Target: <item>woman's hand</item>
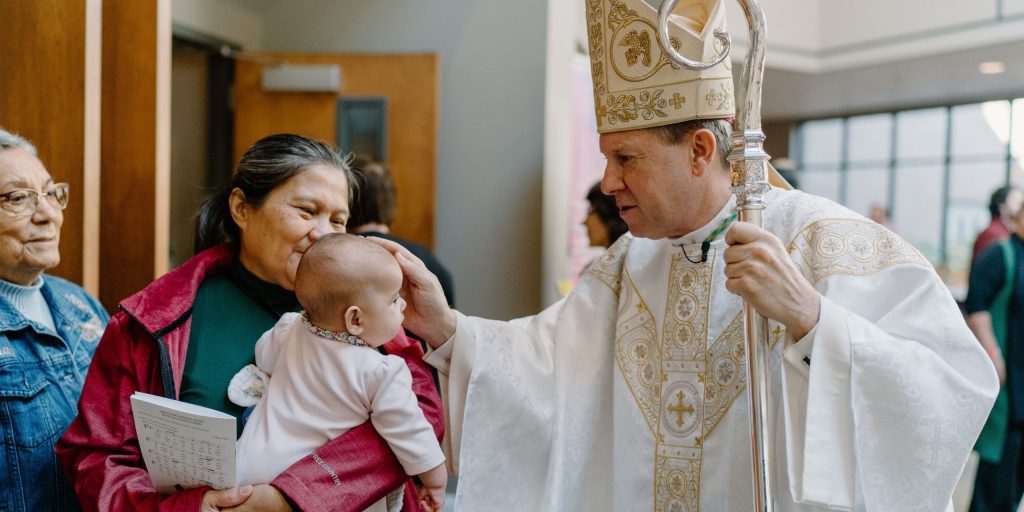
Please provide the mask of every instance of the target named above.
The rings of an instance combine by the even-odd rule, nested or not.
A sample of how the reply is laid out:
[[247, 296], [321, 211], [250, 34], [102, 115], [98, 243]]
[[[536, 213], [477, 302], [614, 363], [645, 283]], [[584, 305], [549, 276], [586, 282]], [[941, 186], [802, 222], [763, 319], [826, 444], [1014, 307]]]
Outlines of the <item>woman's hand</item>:
[[291, 512], [292, 508], [288, 503], [283, 494], [276, 488], [268, 484], [260, 484], [252, 486], [251, 495], [243, 502], [234, 507], [222, 509], [226, 511], [235, 511], [239, 512], [246, 511], [287, 512]]
[[453, 310], [449, 307], [438, 279], [429, 271], [421, 260], [397, 243], [376, 237], [368, 237], [368, 239], [380, 245], [394, 255], [402, 270], [405, 278], [401, 294], [407, 305], [403, 325], [410, 331], [425, 340], [431, 347], [436, 348], [446, 342], [455, 333], [456, 316]]
[[215, 512], [239, 505], [245, 502], [253, 494], [253, 486], [248, 485], [224, 490], [211, 490], [204, 492], [201, 504], [201, 512]]

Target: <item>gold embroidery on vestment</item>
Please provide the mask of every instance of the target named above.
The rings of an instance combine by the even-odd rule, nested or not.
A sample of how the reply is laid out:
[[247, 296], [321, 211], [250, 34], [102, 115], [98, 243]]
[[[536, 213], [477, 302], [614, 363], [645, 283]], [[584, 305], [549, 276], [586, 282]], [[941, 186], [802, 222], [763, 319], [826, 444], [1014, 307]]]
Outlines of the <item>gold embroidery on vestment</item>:
[[655, 459], [655, 511], [687, 510], [697, 511], [700, 505], [700, 477], [706, 409], [705, 395], [708, 355], [708, 319], [715, 259], [710, 259], [708, 264], [691, 264], [678, 254], [673, 256], [669, 273], [669, 286], [659, 347], [662, 361], [662, 373], [665, 381], [662, 386]]
[[655, 441], [654, 468], [654, 508], [656, 512], [678, 510], [699, 511], [703, 445], [736, 400], [746, 390], [745, 361], [742, 314], [738, 311], [725, 329], [709, 342], [709, 311], [716, 258], [709, 258], [706, 264], [691, 264], [678, 254], [671, 260], [665, 314], [660, 335], [653, 316], [627, 268], [623, 267], [616, 328], [615, 359], [629, 390]]
[[832, 275], [871, 275], [897, 264], [912, 264], [930, 267], [928, 261], [913, 247], [899, 236], [877, 223], [864, 219], [825, 218], [808, 224], [798, 233], [789, 247], [790, 254], [798, 252], [803, 261], [798, 261], [806, 277], [814, 284]]
[[615, 360], [638, 407], [652, 435], [657, 437], [657, 422], [660, 414], [661, 388], [663, 377], [661, 369], [661, 356], [657, 342], [657, 333], [653, 317], [637, 291], [627, 269], [623, 269], [625, 278], [619, 298], [618, 317], [616, 328]]
[[633, 237], [627, 234], [623, 236], [604, 253], [591, 263], [584, 272], [584, 275], [588, 275], [592, 276], [605, 285], [617, 296], [620, 294], [622, 282], [622, 270], [625, 257]]
[[743, 317], [741, 312], [736, 315], [725, 330], [718, 336], [708, 351], [709, 369], [709, 378], [705, 378], [704, 403], [705, 413], [704, 420], [704, 438], [708, 437], [728, 411], [733, 403], [746, 389], [746, 377]]

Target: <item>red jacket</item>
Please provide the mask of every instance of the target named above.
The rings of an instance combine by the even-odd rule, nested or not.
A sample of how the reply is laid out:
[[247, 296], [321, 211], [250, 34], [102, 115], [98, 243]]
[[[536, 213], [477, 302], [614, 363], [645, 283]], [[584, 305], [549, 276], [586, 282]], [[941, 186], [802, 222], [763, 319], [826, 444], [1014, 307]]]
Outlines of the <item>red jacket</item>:
[[[206, 250], [122, 302], [119, 311], [112, 318], [97, 349], [83, 388], [76, 418], [57, 444], [56, 451], [85, 511], [162, 510], [199, 511], [204, 487], [164, 496], [156, 492], [142, 461], [129, 400], [134, 390], [174, 398], [178, 398], [189, 340], [191, 311], [198, 288], [205, 279], [223, 273], [234, 260], [233, 251], [225, 245]], [[294, 464], [270, 483], [304, 511], [360, 511], [386, 495], [389, 490], [406, 481], [405, 512], [418, 510], [414, 486], [381, 436], [366, 422]], [[385, 346], [389, 353], [405, 358], [414, 379], [413, 387], [427, 420], [432, 424], [439, 439], [443, 436], [443, 413], [430, 371], [421, 359], [422, 351], [419, 345], [400, 334]]]

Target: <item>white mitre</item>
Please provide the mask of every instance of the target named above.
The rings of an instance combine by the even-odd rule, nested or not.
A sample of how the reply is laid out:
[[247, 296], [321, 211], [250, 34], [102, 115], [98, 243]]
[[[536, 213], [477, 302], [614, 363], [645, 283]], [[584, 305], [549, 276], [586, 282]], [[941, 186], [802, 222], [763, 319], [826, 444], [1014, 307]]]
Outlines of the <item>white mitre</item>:
[[[603, 133], [666, 125], [696, 119], [733, 118], [735, 110], [731, 65], [728, 58], [721, 63], [703, 71], [688, 70], [671, 64], [658, 43], [656, 32], [657, 10], [642, 0], [587, 0], [588, 33], [598, 131]], [[691, 60], [709, 61], [722, 52], [722, 42], [713, 36], [716, 29], [725, 29], [726, 13], [722, 0], [680, 0], [669, 19], [669, 33], [672, 46]]]

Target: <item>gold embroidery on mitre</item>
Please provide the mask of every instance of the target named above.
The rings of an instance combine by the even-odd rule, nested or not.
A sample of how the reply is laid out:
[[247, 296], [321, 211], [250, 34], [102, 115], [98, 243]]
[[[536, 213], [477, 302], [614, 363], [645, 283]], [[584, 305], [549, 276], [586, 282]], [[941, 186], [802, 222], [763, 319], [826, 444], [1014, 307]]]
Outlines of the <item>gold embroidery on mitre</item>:
[[583, 275], [591, 275], [611, 289], [616, 296], [620, 295], [622, 277], [623, 265], [629, 246], [633, 238], [631, 235], [627, 234], [620, 238], [606, 251], [588, 266]]
[[[605, 50], [604, 45], [602, 22], [604, 18], [604, 0], [587, 0], [588, 41], [591, 59], [594, 98], [602, 98], [606, 91], [606, 85], [603, 62]], [[599, 127], [604, 114], [599, 112], [597, 119]], [[595, 100], [595, 108], [601, 105]]]
[[804, 227], [789, 246], [789, 253], [797, 252], [804, 261], [800, 262], [804, 273], [813, 284], [833, 275], [871, 275], [892, 266], [901, 264], [930, 265], [924, 256], [902, 238], [875, 222], [864, 219], [838, 219], [828, 218], [818, 220]]
[[[725, 118], [734, 115], [732, 80], [729, 59], [707, 70], [697, 71], [684, 69], [671, 63], [658, 42], [655, 23], [657, 11], [642, 0], [587, 0], [587, 20], [595, 110], [599, 132], [604, 132], [660, 126], [695, 119]], [[720, 2], [711, 2], [706, 19], [690, 20], [705, 27], [699, 37], [685, 30], [672, 21], [669, 28], [670, 34], [669, 45], [697, 60], [704, 60], [722, 52], [722, 43], [712, 36], [714, 29], [725, 27], [725, 14]]]
[[650, 66], [651, 62], [650, 39], [650, 32], [633, 30], [619, 43], [622, 46], [627, 46], [626, 58], [629, 66], [635, 65], [642, 56], [642, 66]]

